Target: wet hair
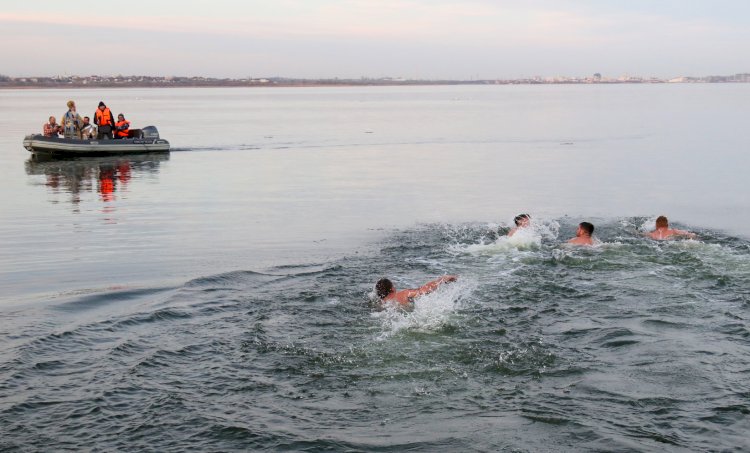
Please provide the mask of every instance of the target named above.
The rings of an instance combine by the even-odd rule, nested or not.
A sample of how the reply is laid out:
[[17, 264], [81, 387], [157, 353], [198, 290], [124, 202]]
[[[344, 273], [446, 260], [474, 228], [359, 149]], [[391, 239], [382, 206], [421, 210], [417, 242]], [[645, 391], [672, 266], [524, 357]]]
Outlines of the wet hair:
[[667, 217], [666, 217], [662, 215], [662, 216], [657, 217], [656, 222], [656, 227], [659, 228], [668, 228], [669, 225]]
[[393, 289], [393, 284], [390, 280], [386, 278], [382, 278], [376, 283], [375, 288], [377, 294], [380, 299], [383, 299], [389, 295]]
[[585, 231], [586, 231], [589, 236], [593, 235], [594, 229], [594, 225], [588, 222], [582, 222], [578, 225]]
[[524, 219], [530, 220], [530, 215], [526, 214], [519, 214], [514, 218], [514, 222], [516, 226], [520, 226], [521, 221]]

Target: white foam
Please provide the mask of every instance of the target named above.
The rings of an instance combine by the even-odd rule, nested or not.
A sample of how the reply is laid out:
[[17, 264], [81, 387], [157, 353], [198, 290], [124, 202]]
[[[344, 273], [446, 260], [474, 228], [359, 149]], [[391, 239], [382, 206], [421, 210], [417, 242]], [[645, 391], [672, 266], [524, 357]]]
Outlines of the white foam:
[[490, 243], [471, 244], [467, 245], [455, 244], [449, 247], [452, 251], [460, 253], [479, 254], [494, 254], [519, 250], [536, 250], [540, 248], [543, 240], [553, 240], [557, 238], [559, 230], [559, 223], [555, 221], [544, 222], [536, 221], [528, 227], [517, 229], [513, 236], [502, 236], [495, 241]]
[[[706, 245], [701, 241], [697, 239], [691, 238], [683, 239], [679, 241], [673, 242], [678, 245], [678, 247], [691, 249], [696, 248], [701, 248]], [[708, 249], [711, 249], [710, 244]]]
[[652, 231], [656, 229], [656, 218], [658, 218], [654, 216], [645, 220], [641, 225], [637, 227], [638, 231], [644, 232], [648, 232]]
[[454, 283], [443, 285], [435, 292], [417, 298], [412, 305], [406, 309], [394, 303], [385, 304], [383, 311], [375, 312], [371, 315], [382, 323], [383, 331], [378, 338], [382, 340], [404, 330], [411, 330], [419, 332], [435, 332], [451, 322], [462, 302], [471, 292], [474, 286], [473, 282], [461, 279]]
[[554, 261], [558, 262], [563, 261], [573, 255], [573, 250], [570, 248], [563, 248], [559, 249], [553, 249], [552, 252], [552, 257]]
[[567, 249], [576, 249], [580, 248], [584, 249], [590, 249], [597, 250], [602, 249], [605, 245], [609, 245], [613, 243], [607, 243], [602, 241], [596, 237], [592, 237], [592, 244], [590, 245], [571, 244], [571, 243], [567, 241], [561, 244], [561, 246]]
[[493, 254], [518, 250], [538, 249], [541, 245], [541, 236], [528, 236], [520, 231], [511, 237], [505, 236], [499, 238], [495, 241], [490, 243], [471, 244], [462, 246], [455, 246], [459, 251], [476, 255], [481, 254]]

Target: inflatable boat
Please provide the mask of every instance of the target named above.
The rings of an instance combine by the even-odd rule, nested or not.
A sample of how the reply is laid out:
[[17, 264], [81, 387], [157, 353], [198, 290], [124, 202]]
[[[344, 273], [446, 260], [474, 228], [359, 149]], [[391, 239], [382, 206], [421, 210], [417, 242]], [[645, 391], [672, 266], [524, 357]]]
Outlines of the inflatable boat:
[[23, 141], [23, 146], [32, 153], [54, 156], [97, 156], [152, 153], [165, 153], [170, 151], [170, 145], [168, 141], [160, 138], [157, 128], [153, 126], [148, 126], [141, 129], [130, 129], [128, 138], [95, 140], [69, 139], [54, 137], [47, 137], [42, 134], [32, 134], [25, 137]]

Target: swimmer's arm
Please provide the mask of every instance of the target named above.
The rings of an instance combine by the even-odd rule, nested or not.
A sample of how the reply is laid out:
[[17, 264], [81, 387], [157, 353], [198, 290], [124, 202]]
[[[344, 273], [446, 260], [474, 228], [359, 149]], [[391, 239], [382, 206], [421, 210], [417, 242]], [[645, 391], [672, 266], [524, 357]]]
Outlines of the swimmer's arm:
[[517, 232], [518, 228], [516, 227], [514, 228], [512, 228], [507, 234], [508, 237], [511, 237]]
[[673, 230], [674, 234], [675, 234], [687, 237], [691, 239], [695, 239], [697, 236], [696, 234], [688, 231], [675, 229]]
[[439, 286], [445, 283], [456, 281], [457, 277], [453, 275], [447, 275], [432, 281], [415, 290], [410, 290], [413, 294], [409, 297], [415, 297], [433, 292], [439, 288]]
[[386, 301], [391, 300], [395, 301], [402, 305], [406, 305], [408, 304], [418, 297], [432, 292], [439, 288], [439, 286], [445, 283], [456, 281], [457, 277], [453, 275], [447, 275], [430, 282], [418, 288], [412, 289], [406, 289], [399, 291], [392, 296], [389, 297]]

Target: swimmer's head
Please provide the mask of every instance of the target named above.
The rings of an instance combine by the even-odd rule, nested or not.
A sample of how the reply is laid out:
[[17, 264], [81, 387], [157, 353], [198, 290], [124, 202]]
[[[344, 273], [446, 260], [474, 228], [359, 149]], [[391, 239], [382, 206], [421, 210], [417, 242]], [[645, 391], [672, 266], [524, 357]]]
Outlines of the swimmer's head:
[[514, 221], [515, 225], [519, 227], [524, 226], [524, 227], [529, 225], [530, 219], [530, 215], [526, 214], [518, 214], [514, 219]]
[[380, 299], [383, 299], [389, 295], [393, 290], [393, 284], [390, 280], [386, 278], [382, 278], [376, 283], [375, 288], [377, 295]]
[[656, 228], [668, 228], [669, 225], [668, 220], [665, 216], [659, 216], [656, 220]]
[[592, 236], [594, 231], [594, 225], [588, 222], [581, 222], [579, 225], [579, 230], [583, 233], [588, 236]]

